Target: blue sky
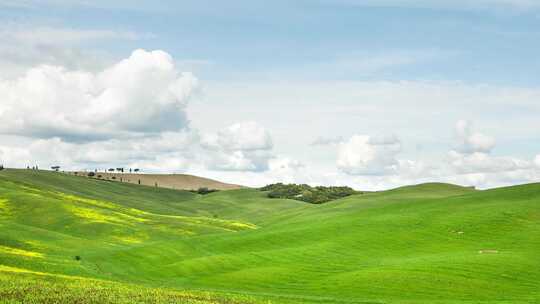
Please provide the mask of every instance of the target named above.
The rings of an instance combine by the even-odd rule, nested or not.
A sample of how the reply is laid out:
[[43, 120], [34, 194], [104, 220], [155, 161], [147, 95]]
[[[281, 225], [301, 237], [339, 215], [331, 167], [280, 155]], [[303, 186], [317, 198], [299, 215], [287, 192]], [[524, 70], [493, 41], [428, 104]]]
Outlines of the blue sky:
[[[540, 152], [540, 95], [538, 71], [540, 67], [540, 2], [529, 0], [435, 1], [394, 0], [368, 1], [341, 0], [283, 1], [117, 1], [0, 1], [0, 25], [5, 44], [0, 46], [0, 78], [10, 84], [33, 68], [45, 64], [63, 67], [68, 71], [85, 71], [96, 75], [130, 56], [135, 49], [160, 50], [168, 54], [178, 71], [191, 72], [199, 82], [188, 102], [182, 101], [179, 121], [154, 115], [146, 119], [172, 124], [162, 131], [190, 129], [196, 143], [180, 141], [177, 151], [140, 151], [128, 160], [116, 159], [126, 165], [148, 165], [148, 170], [168, 171], [157, 163], [163, 158], [176, 165], [170, 170], [194, 173], [244, 183], [260, 184], [282, 179], [298, 182], [342, 184], [364, 184], [371, 188], [383, 188], [429, 179], [488, 187], [538, 180], [537, 156]], [[13, 155], [15, 150], [35, 141], [60, 141], [68, 151], [86, 148], [80, 145], [107, 145], [107, 141], [134, 140], [125, 134], [106, 137], [105, 142], [71, 143], [56, 126], [35, 126], [27, 123], [0, 130], [5, 138], [4, 155]], [[108, 166], [106, 161], [70, 158], [59, 151], [56, 158], [73, 167]], [[263, 138], [245, 138], [246, 143], [231, 142], [248, 136], [251, 132], [270, 135], [271, 145]], [[164, 136], [150, 131], [150, 124], [141, 124], [148, 132], [137, 132], [136, 137], [150, 138]], [[25, 150], [26, 159], [4, 158], [20, 165], [35, 158], [30, 148]], [[27, 98], [7, 84], [5, 91], [15, 100]], [[49, 107], [71, 101], [44, 99], [41, 104]], [[459, 121], [467, 121], [467, 132], [456, 135]], [[63, 87], [54, 87], [55, 96], [68, 96]], [[191, 154], [208, 153], [204, 160], [192, 160]], [[493, 138], [494, 144], [488, 148], [482, 136]], [[321, 137], [327, 144], [311, 145]], [[5, 108], [17, 112], [13, 102]], [[125, 132], [135, 132], [128, 123]], [[224, 155], [238, 155], [233, 159], [225, 159]], [[73, 117], [73, 113], [65, 112], [62, 117]], [[141, 106], [150, 101], [137, 99]], [[118, 156], [122, 151], [107, 151]]]
[[[160, 4], [120, 2], [109, 4], [105, 1], [97, 1], [91, 5], [77, 4], [66, 2], [48, 4], [27, 4], [34, 8], [4, 7], [1, 14], [3, 21], [40, 26], [47, 25], [84, 29], [100, 29], [124, 31], [148, 34], [147, 39], [116, 43], [108, 41], [99, 46], [120, 58], [134, 48], [165, 49], [178, 60], [195, 60], [209, 63], [212, 67], [201, 68], [201, 78], [220, 80], [233, 78], [244, 79], [245, 75], [263, 79], [276, 77], [281, 73], [291, 73], [298, 79], [352, 80], [363, 79], [409, 79], [456, 80], [480, 83], [527, 85], [538, 85], [536, 72], [540, 66], [538, 51], [540, 34], [540, 7], [522, 8], [518, 5], [489, 5], [469, 9], [458, 2], [454, 5], [413, 5], [414, 1], [388, 1], [386, 6], [356, 4], [370, 1], [294, 1], [273, 1], [271, 5], [262, 1], [161, 1]], [[377, 70], [361, 73], [351, 68], [335, 67], [335, 63], [361, 61], [372, 56], [381, 60]], [[312, 66], [323, 68], [314, 76]]]

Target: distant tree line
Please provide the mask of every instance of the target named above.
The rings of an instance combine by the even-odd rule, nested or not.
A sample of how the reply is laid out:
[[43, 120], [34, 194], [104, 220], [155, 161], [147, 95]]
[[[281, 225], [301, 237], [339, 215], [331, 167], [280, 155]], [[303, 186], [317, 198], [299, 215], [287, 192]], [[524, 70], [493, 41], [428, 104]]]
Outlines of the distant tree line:
[[[123, 168], [124, 167], [120, 167], [118, 168], [110, 168], [106, 170], [109, 172], [115, 172], [115, 171], [120, 173], [124, 173], [127, 169]], [[137, 168], [134, 169], [130, 168], [129, 169], [129, 173], [136, 172], [134, 173], [138, 173], [141, 170]]]
[[362, 194], [362, 192], [357, 191], [349, 187], [343, 186], [320, 186], [312, 187], [306, 184], [289, 184], [278, 183], [274, 184], [270, 184], [259, 189], [266, 192], [269, 198], [282, 198], [298, 200], [314, 204], [319, 204], [356, 194]]

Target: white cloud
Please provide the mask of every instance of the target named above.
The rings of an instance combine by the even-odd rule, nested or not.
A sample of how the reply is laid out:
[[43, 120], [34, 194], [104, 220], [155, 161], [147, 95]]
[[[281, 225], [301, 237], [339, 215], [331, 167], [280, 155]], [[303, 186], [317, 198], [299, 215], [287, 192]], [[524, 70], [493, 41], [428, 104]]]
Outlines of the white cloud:
[[267, 130], [256, 122], [240, 122], [227, 127], [215, 134], [208, 134], [203, 137], [202, 144], [206, 147], [210, 149], [239, 150], [268, 150], [272, 149], [273, 145], [271, 137]]
[[442, 179], [446, 181], [460, 184], [471, 185], [483, 188], [494, 187], [534, 181], [538, 180], [540, 173], [534, 165], [534, 161], [526, 160], [515, 157], [507, 156], [494, 156], [490, 154], [495, 145], [495, 141], [492, 137], [478, 133], [473, 131], [470, 123], [465, 121], [459, 121], [456, 126], [457, 140], [457, 150], [451, 150], [448, 154], [446, 165], [446, 172]]
[[[41, 139], [34, 139], [27, 143], [7, 145], [0, 145], [0, 162], [13, 167], [25, 167], [30, 164], [38, 164], [43, 168], [47, 168], [53, 165], [60, 165], [64, 168], [75, 169], [89, 169], [115, 167], [140, 167], [146, 170], [163, 172], [184, 171], [199, 162], [195, 149], [198, 143], [198, 137], [196, 132], [191, 131], [175, 132], [165, 132], [159, 135], [141, 138], [123, 139], [112, 139], [103, 141], [79, 143], [66, 142], [59, 138]], [[22, 138], [16, 138], [16, 142], [25, 140]]]
[[412, 180], [417, 179], [427, 179], [432, 178], [440, 174], [438, 166], [434, 164], [431, 164], [421, 160], [399, 160], [399, 170], [398, 172], [401, 177]]
[[206, 150], [207, 158], [207, 166], [212, 169], [230, 171], [264, 171], [269, 169], [269, 161], [273, 156], [272, 152], [273, 144], [269, 132], [260, 125], [254, 122], [240, 122], [227, 127], [216, 133], [206, 134], [202, 136], [201, 143], [201, 147]]
[[338, 150], [337, 167], [342, 171], [348, 174], [355, 175], [384, 175], [397, 173], [398, 168], [398, 162], [395, 157], [401, 150], [401, 143], [395, 136], [379, 137], [374, 137], [358, 135], [354, 135], [347, 141], [339, 145]]
[[449, 154], [450, 165], [460, 174], [467, 173], [477, 173], [498, 172], [515, 171], [513, 170], [527, 169], [531, 168], [531, 162], [512, 157], [495, 157], [488, 154], [487, 153], [477, 152], [466, 154], [459, 153], [455, 151], [451, 151]]
[[268, 162], [272, 157], [271, 152], [262, 150], [249, 151], [237, 150], [231, 151], [208, 151], [206, 156], [208, 160], [206, 161], [207, 167], [213, 170], [234, 171], [264, 171], [268, 170]]
[[52, 66], [41, 66], [31, 69], [21, 78], [10, 81], [0, 81], [0, 95], [5, 96], [0, 108], [0, 119], [4, 122], [0, 126], [0, 132], [6, 134], [15, 134], [41, 138], [60, 137], [66, 140], [86, 141], [119, 137], [132, 137], [154, 132], [177, 131], [185, 128], [189, 125], [184, 108], [198, 86], [198, 80], [190, 73], [181, 73], [176, 70], [171, 56], [162, 51], [152, 51], [136, 50], [127, 58], [98, 73], [78, 71], [69, 71], [62, 67]]
[[477, 132], [474, 132], [472, 126], [470, 122], [463, 120], [459, 120], [456, 125], [456, 132], [458, 143], [457, 149], [461, 152], [466, 153], [472, 153], [479, 152], [488, 153], [492, 150], [495, 145], [495, 141], [493, 138]]
[[534, 162], [537, 167], [540, 168], [540, 154], [538, 155], [536, 155]]

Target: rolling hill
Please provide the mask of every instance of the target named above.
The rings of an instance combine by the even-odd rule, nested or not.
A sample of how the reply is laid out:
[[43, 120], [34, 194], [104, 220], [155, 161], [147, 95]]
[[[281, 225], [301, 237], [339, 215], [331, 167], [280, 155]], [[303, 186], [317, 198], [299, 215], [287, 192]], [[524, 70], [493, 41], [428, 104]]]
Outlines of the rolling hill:
[[[150, 174], [128, 173], [108, 173], [100, 172], [95, 174], [101, 178], [107, 180], [151, 186], [156, 186], [161, 188], [165, 188], [181, 190], [196, 190], [200, 188], [205, 188], [219, 190], [228, 190], [244, 188], [239, 185], [225, 183], [211, 179], [185, 174]], [[76, 172], [67, 172], [70, 174], [85, 176], [89, 173], [87, 172], [80, 171]]]
[[481, 191], [452, 185], [432, 183], [352, 196], [321, 205], [314, 205], [292, 200], [267, 198], [263, 192], [248, 188], [217, 192], [202, 196], [191, 192], [111, 182], [52, 172], [8, 169], [0, 172], [0, 303], [34, 302], [111, 303], [147, 302], [152, 303], [538, 303], [540, 297], [540, 183]]

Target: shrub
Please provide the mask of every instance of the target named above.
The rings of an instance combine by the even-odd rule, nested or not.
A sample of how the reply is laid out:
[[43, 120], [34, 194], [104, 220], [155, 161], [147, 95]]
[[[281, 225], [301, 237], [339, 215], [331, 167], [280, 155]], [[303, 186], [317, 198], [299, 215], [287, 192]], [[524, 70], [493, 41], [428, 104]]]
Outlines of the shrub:
[[90, 172], [86, 175], [89, 177], [94, 177], [95, 175], [95, 173], [94, 172]]
[[214, 189], [210, 189], [206, 187], [201, 187], [196, 190], [190, 190], [191, 192], [196, 193], [202, 195], [204, 195], [219, 191], [220, 190]]
[[81, 259], [82, 258], [78, 255], [77, 254], [74, 258], [76, 259], [74, 260], [80, 261]]
[[310, 203], [319, 204], [345, 197], [354, 194], [362, 194], [349, 187], [338, 187], [334, 186], [326, 187], [322, 186], [312, 187], [306, 184], [288, 184], [279, 183], [275, 184], [270, 184], [259, 189], [268, 192], [267, 196], [270, 198], [282, 198], [298, 200]]

